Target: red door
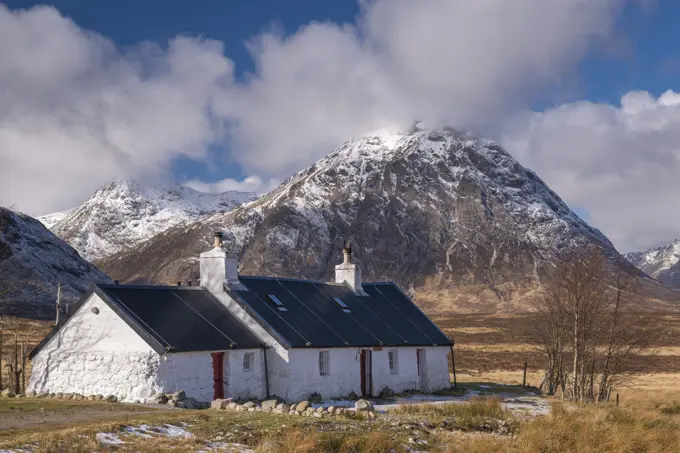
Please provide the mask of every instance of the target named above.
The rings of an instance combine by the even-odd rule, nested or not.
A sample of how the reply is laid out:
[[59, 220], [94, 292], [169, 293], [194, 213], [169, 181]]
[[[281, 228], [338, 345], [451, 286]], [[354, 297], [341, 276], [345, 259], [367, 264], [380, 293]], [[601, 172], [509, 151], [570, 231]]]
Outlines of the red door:
[[214, 387], [214, 395], [213, 399], [219, 399], [224, 398], [224, 352], [218, 352], [216, 353], [212, 353], [212, 359]]
[[371, 396], [372, 392], [372, 350], [361, 349], [360, 361], [361, 383], [361, 391], [363, 397], [367, 397]]

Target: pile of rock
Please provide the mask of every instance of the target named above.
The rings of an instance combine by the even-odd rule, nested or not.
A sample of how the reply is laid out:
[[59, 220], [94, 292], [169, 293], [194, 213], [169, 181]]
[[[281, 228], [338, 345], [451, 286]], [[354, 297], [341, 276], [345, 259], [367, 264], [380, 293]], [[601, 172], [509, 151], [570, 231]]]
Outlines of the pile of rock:
[[84, 396], [84, 395], [77, 393], [64, 393], [60, 392], [54, 393], [49, 393], [45, 392], [41, 393], [37, 393], [33, 391], [26, 392], [26, 394], [17, 394], [8, 388], [0, 392], [0, 397], [7, 398], [33, 398], [48, 399], [69, 400], [84, 401], [82, 400], [95, 401], [100, 401], [113, 403], [118, 402], [118, 398], [114, 395], [105, 396], [101, 394]]
[[209, 404], [204, 402], [199, 401], [191, 397], [187, 397], [185, 391], [179, 390], [175, 392], [166, 394], [162, 393], [158, 393], [150, 399], [146, 400], [147, 403], [168, 405], [168, 406], [187, 409], [203, 409], [209, 407]]
[[369, 401], [362, 399], [357, 400], [353, 408], [334, 406], [313, 408], [311, 401], [303, 401], [296, 404], [288, 404], [276, 398], [265, 400], [258, 404], [256, 401], [250, 401], [243, 403], [239, 403], [230, 398], [224, 399], [216, 399], [211, 404], [211, 408], [217, 410], [226, 410], [248, 412], [262, 412], [303, 416], [312, 416], [317, 417], [332, 416], [336, 416], [353, 413], [366, 416], [371, 419], [375, 417], [374, 407]]

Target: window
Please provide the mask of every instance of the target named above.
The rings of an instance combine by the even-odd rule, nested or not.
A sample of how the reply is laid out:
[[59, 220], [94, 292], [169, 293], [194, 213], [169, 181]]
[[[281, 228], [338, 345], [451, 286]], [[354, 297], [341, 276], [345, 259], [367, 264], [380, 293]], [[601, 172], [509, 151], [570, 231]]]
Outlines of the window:
[[329, 351], [319, 351], [319, 371], [321, 376], [326, 376], [330, 375], [330, 362]]
[[390, 374], [398, 374], [398, 351], [395, 349], [388, 351], [388, 357]]
[[334, 297], [333, 296], [333, 300], [343, 309], [343, 312], [347, 313], [351, 313], [351, 311], [348, 307], [340, 298]]
[[255, 358], [255, 353], [244, 353], [243, 364], [243, 370], [244, 372], [248, 372], [252, 371]]
[[275, 295], [271, 294], [268, 295], [268, 296], [271, 301], [276, 305], [279, 311], [287, 311], [283, 304]]

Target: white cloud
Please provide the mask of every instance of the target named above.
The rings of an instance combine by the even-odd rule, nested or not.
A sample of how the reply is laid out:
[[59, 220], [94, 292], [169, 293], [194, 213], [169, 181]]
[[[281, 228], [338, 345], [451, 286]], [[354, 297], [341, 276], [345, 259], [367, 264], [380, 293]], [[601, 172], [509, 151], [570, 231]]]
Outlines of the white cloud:
[[[220, 161], [237, 161], [251, 177], [238, 181], [229, 179], [215, 183], [189, 182], [195, 187], [211, 191], [229, 189], [261, 191], [322, 156], [344, 140], [371, 130], [403, 126], [418, 118], [430, 125], [442, 122], [485, 129], [502, 123], [510, 114], [526, 108], [533, 97], [574, 77], [577, 64], [594, 44], [611, 38], [617, 11], [627, 0], [376, 0], [363, 2], [363, 11], [355, 24], [313, 23], [288, 36], [270, 32], [254, 38], [249, 46], [257, 68], [241, 82], [234, 82], [232, 62], [224, 56], [221, 42], [179, 37], [163, 48], [148, 42], [123, 51], [98, 34], [85, 31], [48, 6], [13, 12], [0, 5], [0, 201], [36, 215], [76, 205], [99, 185], [116, 178], [164, 177], [172, 160], [180, 155], [201, 159], [210, 145], [231, 141], [231, 155]], [[620, 107], [579, 102], [520, 117], [506, 137], [520, 160], [538, 171], [568, 202], [588, 209], [594, 223], [624, 249], [657, 241], [678, 233], [672, 225], [680, 225], [673, 211], [677, 166], [676, 105], [666, 105], [675, 95], [654, 99], [643, 93], [631, 93]]]
[[355, 135], [379, 128], [405, 125], [417, 118], [429, 124], [444, 122], [460, 126], [493, 125], [509, 111], [526, 106], [537, 92], [569, 76], [594, 40], [606, 39], [612, 30], [617, 11], [626, 0], [484, 0], [378, 0], [365, 3], [364, 10], [356, 25], [315, 23], [301, 29], [291, 37], [265, 33], [250, 45], [258, 69], [247, 82], [233, 87], [226, 96], [227, 101], [221, 113], [235, 120], [234, 138], [239, 152], [235, 157], [250, 173], [289, 173], [327, 153], [330, 148]]
[[235, 190], [245, 192], [254, 192], [258, 194], [263, 194], [275, 188], [279, 185], [280, 181], [276, 179], [264, 180], [260, 177], [256, 175], [252, 175], [240, 180], [229, 178], [214, 182], [205, 182], [198, 180], [190, 180], [183, 183], [185, 185], [201, 192], [218, 193]]
[[677, 200], [680, 193], [680, 93], [669, 91], [656, 98], [644, 90], [627, 93], [621, 100], [621, 106], [583, 102], [567, 104], [539, 113], [533, 113], [521, 118], [511, 126], [503, 141], [511, 152], [524, 164], [533, 169], [570, 204], [587, 209], [590, 215], [590, 223], [599, 228], [623, 251], [639, 250], [680, 237], [680, 211]]
[[222, 126], [209, 114], [217, 91], [225, 88], [232, 81], [232, 63], [223, 56], [223, 45], [215, 41], [176, 37], [164, 50], [155, 44], [143, 43], [123, 54], [101, 36], [81, 29], [50, 7], [38, 7], [28, 10], [10, 11], [0, 3], [0, 149], [0, 201], [30, 213], [39, 214], [76, 205], [98, 186], [115, 178], [164, 176], [172, 158], [181, 155], [200, 158], [209, 144], [223, 140]]

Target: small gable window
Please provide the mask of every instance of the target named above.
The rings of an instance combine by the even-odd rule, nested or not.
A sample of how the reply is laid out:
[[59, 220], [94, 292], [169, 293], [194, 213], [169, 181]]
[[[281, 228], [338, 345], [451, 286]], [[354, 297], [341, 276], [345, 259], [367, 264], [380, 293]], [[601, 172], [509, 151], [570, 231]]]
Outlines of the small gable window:
[[330, 351], [319, 351], [319, 371], [321, 376], [330, 376]]
[[268, 295], [269, 298], [275, 305], [278, 309], [280, 311], [287, 311], [287, 310], [284, 305], [275, 295], [271, 294]]
[[388, 357], [390, 374], [398, 374], [398, 351], [395, 349], [393, 349], [388, 351]]
[[347, 313], [351, 313], [351, 311], [348, 307], [341, 299], [337, 297], [333, 297], [333, 299], [336, 303], [338, 305], [343, 309], [343, 312]]
[[246, 353], [244, 354], [243, 363], [243, 370], [244, 372], [248, 372], [252, 371], [255, 358], [255, 353]]

